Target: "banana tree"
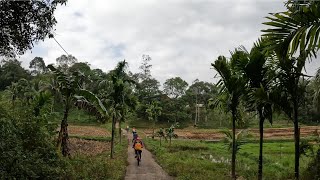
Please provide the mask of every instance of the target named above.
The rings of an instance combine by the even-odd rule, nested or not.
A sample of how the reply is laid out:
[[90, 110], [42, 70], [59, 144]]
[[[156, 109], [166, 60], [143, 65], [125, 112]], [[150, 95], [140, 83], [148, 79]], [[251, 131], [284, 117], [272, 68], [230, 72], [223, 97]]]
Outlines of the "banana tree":
[[217, 85], [220, 89], [220, 96], [223, 96], [225, 100], [227, 105], [227, 109], [226, 109], [229, 113], [231, 110], [232, 118], [232, 135], [233, 139], [232, 144], [232, 163], [231, 161], [232, 166], [231, 171], [232, 179], [236, 179], [235, 169], [236, 151], [235, 133], [236, 129], [236, 122], [238, 118], [238, 107], [240, 103], [240, 98], [242, 97], [244, 90], [245, 84], [245, 80], [240, 73], [238, 73], [234, 67], [236, 58], [235, 56], [231, 58], [231, 61], [229, 61], [223, 56], [219, 56], [217, 60], [213, 63], [211, 64], [218, 73], [220, 75], [220, 79]]
[[[247, 132], [249, 131], [241, 130], [238, 133], [237, 132], [235, 137], [236, 141], [236, 152], [237, 152], [242, 148], [240, 147], [246, 143], [245, 138], [249, 137], [251, 135]], [[223, 133], [225, 136], [224, 140], [228, 145], [228, 149], [231, 150], [232, 150], [233, 144], [233, 138], [232, 133], [228, 130], [223, 130], [219, 132]]]
[[[75, 72], [72, 74], [68, 74], [64, 73], [57, 69], [52, 65], [48, 65], [48, 69], [49, 69], [53, 72], [55, 77], [56, 77], [59, 91], [63, 100], [64, 110], [64, 114], [62, 119], [59, 133], [57, 143], [57, 147], [60, 149], [63, 156], [70, 156], [70, 154], [68, 144], [68, 118], [69, 112], [72, 107], [76, 101], [79, 101], [79, 95], [83, 95], [89, 99], [93, 100], [100, 108], [101, 110], [100, 109], [101, 114], [107, 115], [106, 114], [106, 110], [100, 100], [97, 98], [90, 92], [86, 90], [81, 89], [81, 84], [82, 79], [79, 73]], [[97, 111], [99, 110], [94, 110]]]
[[57, 146], [61, 151], [63, 156], [70, 156], [70, 154], [68, 144], [68, 128], [67, 130], [68, 122], [67, 124], [69, 112], [73, 104], [72, 101], [73, 97], [76, 93], [77, 90], [81, 88], [79, 86], [79, 82], [81, 79], [76, 74], [72, 75], [68, 75], [55, 68], [53, 65], [49, 65], [48, 68], [49, 69], [54, 72], [54, 74], [57, 78], [59, 91], [61, 94], [63, 99], [64, 111], [63, 119], [62, 119], [59, 133], [58, 137]]
[[166, 135], [164, 130], [161, 128], [160, 127], [159, 131], [157, 131], [156, 135], [157, 133], [157, 135], [160, 139], [160, 148], [161, 146], [161, 142], [162, 138], [165, 138], [166, 140]]
[[177, 133], [176, 135], [174, 131], [175, 129], [175, 128], [179, 126], [179, 123], [174, 123], [176, 124], [172, 124], [170, 127], [170, 128], [165, 129], [166, 138], [167, 136], [169, 139], [169, 146], [171, 146], [171, 142], [172, 138], [176, 138], [178, 137]]

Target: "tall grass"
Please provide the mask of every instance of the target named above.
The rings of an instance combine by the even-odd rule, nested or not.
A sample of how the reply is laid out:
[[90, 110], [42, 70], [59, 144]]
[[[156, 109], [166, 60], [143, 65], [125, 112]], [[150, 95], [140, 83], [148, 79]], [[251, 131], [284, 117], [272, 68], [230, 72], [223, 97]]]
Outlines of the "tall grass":
[[117, 144], [115, 148], [115, 158], [110, 160], [109, 151], [103, 153], [96, 156], [77, 155], [69, 160], [70, 166], [70, 173], [68, 177], [65, 177], [65, 179], [103, 179], [122, 180], [125, 176], [125, 172], [127, 164], [127, 143], [123, 142], [122, 144]]

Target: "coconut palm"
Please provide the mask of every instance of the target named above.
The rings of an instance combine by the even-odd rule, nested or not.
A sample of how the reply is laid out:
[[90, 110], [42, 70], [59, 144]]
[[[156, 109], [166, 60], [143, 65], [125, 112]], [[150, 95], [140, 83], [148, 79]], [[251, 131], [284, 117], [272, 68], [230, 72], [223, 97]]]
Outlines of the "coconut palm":
[[211, 64], [218, 73], [220, 75], [220, 79], [218, 83], [218, 85], [220, 88], [220, 94], [223, 94], [225, 101], [226, 99], [227, 107], [227, 111], [231, 111], [232, 117], [232, 135], [233, 139], [232, 144], [232, 179], [236, 179], [235, 171], [236, 149], [235, 134], [236, 126], [236, 122], [238, 118], [238, 107], [240, 103], [240, 98], [242, 97], [245, 83], [245, 81], [240, 74], [238, 74], [234, 68], [235, 58], [231, 58], [231, 61], [229, 61], [223, 56], [219, 56], [217, 60], [213, 63]]

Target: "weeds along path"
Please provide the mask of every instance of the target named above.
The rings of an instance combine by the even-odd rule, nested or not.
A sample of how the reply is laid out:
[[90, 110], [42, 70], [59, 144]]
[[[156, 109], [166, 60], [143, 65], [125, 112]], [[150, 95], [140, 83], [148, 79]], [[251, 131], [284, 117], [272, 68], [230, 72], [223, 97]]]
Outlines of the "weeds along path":
[[155, 161], [152, 155], [148, 150], [144, 149], [143, 149], [141, 161], [140, 166], [137, 165], [137, 161], [134, 156], [134, 151], [132, 147], [132, 146], [131, 142], [128, 147], [128, 167], [127, 165], [125, 180], [169, 180], [174, 179], [168, 175]]

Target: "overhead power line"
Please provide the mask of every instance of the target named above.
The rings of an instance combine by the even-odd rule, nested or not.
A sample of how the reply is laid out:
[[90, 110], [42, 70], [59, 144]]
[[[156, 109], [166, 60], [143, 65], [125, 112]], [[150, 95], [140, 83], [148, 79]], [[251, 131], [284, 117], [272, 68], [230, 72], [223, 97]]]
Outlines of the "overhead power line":
[[69, 54], [62, 46], [55, 38], [54, 36], [53, 38], [56, 42], [63, 50], [69, 57]]
[[49, 38], [53, 38], [55, 41], [65, 53], [69, 56], [69, 54], [62, 46], [56, 39], [53, 35], [49, 35]]

